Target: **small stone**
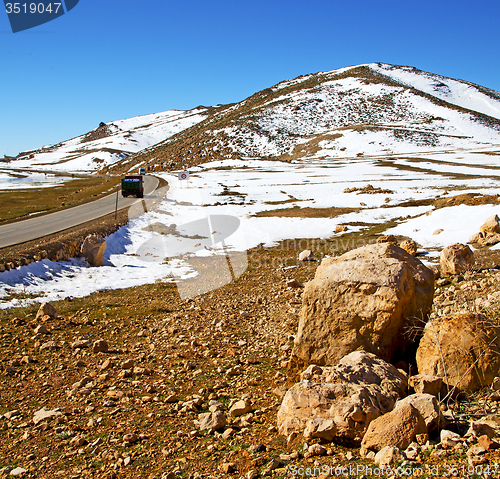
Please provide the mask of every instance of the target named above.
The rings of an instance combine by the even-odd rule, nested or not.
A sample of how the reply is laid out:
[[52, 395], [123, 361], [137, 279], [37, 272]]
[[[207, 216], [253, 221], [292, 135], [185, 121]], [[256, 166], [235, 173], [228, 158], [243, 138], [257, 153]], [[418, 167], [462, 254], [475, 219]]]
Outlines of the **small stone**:
[[251, 446], [250, 446], [248, 450], [251, 454], [255, 454], [261, 452], [265, 452], [267, 449], [265, 445], [261, 444], [255, 444]]
[[385, 446], [375, 455], [374, 462], [380, 465], [388, 465], [394, 462], [399, 461], [403, 459], [403, 453], [399, 448], [391, 446]]
[[291, 279], [293, 280], [287, 280], [286, 285], [287, 283], [287, 287], [294, 288], [302, 288], [303, 286], [302, 284], [295, 279]]
[[309, 445], [308, 451], [307, 451], [310, 456], [321, 456], [326, 455], [327, 451], [328, 450], [324, 447], [318, 444], [314, 444], [310, 446]]
[[468, 462], [469, 466], [477, 466], [479, 465], [488, 463], [488, 459], [489, 458], [485, 457], [472, 456], [468, 458]]
[[136, 443], [139, 439], [138, 435], [134, 433], [128, 433], [123, 436], [123, 441], [126, 443], [132, 444]]
[[500, 448], [500, 444], [494, 440], [493, 440], [487, 435], [483, 435], [478, 438], [478, 446], [482, 447], [487, 451]]
[[3, 417], [10, 420], [12, 418], [20, 415], [20, 412], [17, 410], [7, 411], [3, 416], [5, 416]]
[[108, 358], [101, 364], [100, 369], [102, 371], [103, 371], [107, 370], [113, 367], [113, 361], [109, 358]]
[[73, 446], [77, 447], [81, 447], [86, 445], [88, 442], [84, 436], [80, 435], [79, 436], [73, 437], [70, 442]]
[[217, 431], [224, 428], [227, 424], [227, 420], [224, 414], [218, 411], [215, 412], [203, 413], [199, 415], [199, 427], [202, 432], [204, 430]]
[[281, 464], [278, 460], [274, 459], [273, 459], [267, 464], [265, 469], [268, 471], [273, 471], [277, 469], [281, 466]]
[[416, 393], [429, 394], [438, 397], [442, 387], [443, 381], [441, 377], [424, 374], [418, 374], [409, 378], [409, 385], [414, 388]]
[[90, 347], [90, 341], [86, 340], [76, 340], [71, 344], [71, 348], [74, 349], [85, 349]]
[[250, 404], [243, 400], [240, 400], [233, 404], [233, 405], [230, 409], [230, 414], [234, 417], [238, 417], [243, 415], [246, 414], [252, 410], [252, 408]]
[[53, 350], [60, 349], [60, 346], [54, 341], [49, 341], [44, 343], [39, 347], [40, 351], [47, 350]]
[[49, 332], [47, 328], [43, 325], [39, 325], [34, 329], [35, 334], [49, 334]]
[[55, 308], [49, 303], [46, 302], [42, 304], [41, 305], [37, 313], [36, 318], [37, 319], [44, 316], [48, 316], [52, 318], [57, 318], [57, 312]]
[[233, 473], [235, 470], [235, 464], [233, 463], [224, 463], [221, 465], [221, 469], [222, 473], [227, 474]]
[[[109, 345], [107, 341], [102, 339], [94, 342], [92, 348], [92, 352], [95, 353], [101, 352], [106, 353], [109, 351]], [[126, 369], [130, 369], [128, 368], [123, 368]]]
[[[230, 437], [234, 435], [235, 431], [235, 430], [231, 428], [227, 428], [221, 435], [222, 439], [226, 440], [230, 438]], [[196, 433], [198, 432], [196, 431], [195, 431]]]
[[51, 420], [59, 416], [61, 416], [61, 412], [60, 412], [56, 410], [51, 410], [44, 408], [42, 408], [36, 412], [35, 413], [33, 417], [33, 423], [36, 425], [41, 422], [44, 421]]
[[124, 369], [133, 369], [134, 365], [135, 367], [135, 363], [134, 359], [127, 359], [129, 360], [125, 360], [121, 365], [121, 368]]
[[472, 445], [467, 452], [467, 456], [475, 456], [483, 454], [486, 452], [486, 449], [480, 445], [478, 444], [474, 445]]
[[310, 261], [314, 260], [314, 253], [310, 250], [304, 250], [299, 254], [299, 258], [298, 256], [299, 261]]
[[397, 240], [394, 235], [384, 235], [377, 238], [377, 243], [390, 243], [397, 244]]
[[440, 435], [441, 446], [445, 449], [449, 449], [455, 447], [460, 441], [461, 443], [461, 436], [458, 434], [448, 430], [442, 429]]
[[407, 240], [402, 241], [400, 245], [399, 246], [413, 256], [416, 256], [417, 252], [417, 245], [415, 241], [411, 239], [407, 239]]
[[23, 475], [23, 474], [27, 472], [27, 470], [21, 467], [16, 467], [16, 468], [11, 470], [9, 474], [10, 475], [15, 477], [19, 477]]

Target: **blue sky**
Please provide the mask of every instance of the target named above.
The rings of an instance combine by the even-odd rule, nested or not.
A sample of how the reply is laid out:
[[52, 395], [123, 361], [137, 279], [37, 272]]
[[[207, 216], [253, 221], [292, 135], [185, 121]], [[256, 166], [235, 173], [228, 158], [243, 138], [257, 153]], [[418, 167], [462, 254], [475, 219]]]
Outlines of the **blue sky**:
[[168, 0], [81, 0], [74, 9], [53, 21], [26, 31], [12, 34], [6, 12], [0, 11], [0, 157], [62, 141], [87, 132], [104, 122], [172, 109], [190, 109], [198, 105], [211, 105], [241, 101], [255, 92], [296, 76], [370, 62], [380, 62], [414, 66], [423, 70], [469, 81], [500, 91], [500, 27], [500, 2], [496, 0], [420, 0], [416, 1], [370, 0], [343, 1], [333, 0], [186, 0], [179, 2]]

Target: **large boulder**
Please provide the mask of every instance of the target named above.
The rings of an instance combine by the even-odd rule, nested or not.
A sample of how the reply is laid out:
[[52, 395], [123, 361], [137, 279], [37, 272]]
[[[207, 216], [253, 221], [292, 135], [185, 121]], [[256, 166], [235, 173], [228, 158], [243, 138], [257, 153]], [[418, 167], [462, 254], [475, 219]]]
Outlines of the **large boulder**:
[[469, 246], [459, 243], [457, 243], [446, 247], [442, 251], [440, 257], [440, 270], [442, 275], [452, 274], [453, 275], [463, 273], [472, 269], [474, 262], [474, 255]]
[[481, 315], [469, 313], [462, 313], [450, 316], [439, 317], [427, 323], [424, 330], [424, 334], [417, 349], [416, 360], [419, 373], [443, 377], [449, 386], [457, 386], [460, 390], [472, 392], [491, 385], [494, 378], [498, 376], [500, 365], [500, 331], [492, 325]]
[[106, 242], [100, 235], [93, 234], [86, 237], [81, 247], [81, 254], [87, 261], [90, 265], [95, 266], [103, 266], [103, 257], [107, 247]]
[[500, 233], [500, 230], [499, 217], [495, 214], [486, 219], [485, 223], [480, 227], [480, 232], [487, 233], [497, 234]]
[[278, 413], [278, 428], [280, 433], [287, 436], [293, 432], [304, 434], [307, 439], [316, 438], [360, 441], [371, 421], [391, 410], [398, 399], [404, 396], [407, 386], [407, 376], [402, 372], [373, 354], [362, 351], [355, 351], [344, 358], [336, 367], [320, 367], [313, 364], [302, 373], [302, 380], [290, 388], [285, 395]]
[[322, 261], [316, 272], [314, 279], [306, 285], [303, 295], [303, 305], [296, 339], [289, 366], [290, 375], [295, 376], [310, 364], [333, 365], [352, 351], [362, 348], [377, 355], [387, 361], [404, 352], [412, 340], [406, 333], [418, 322], [425, 321], [431, 309], [434, 289], [434, 273], [418, 260], [396, 245], [389, 243], [379, 243], [353, 250], [337, 258], [328, 258]]

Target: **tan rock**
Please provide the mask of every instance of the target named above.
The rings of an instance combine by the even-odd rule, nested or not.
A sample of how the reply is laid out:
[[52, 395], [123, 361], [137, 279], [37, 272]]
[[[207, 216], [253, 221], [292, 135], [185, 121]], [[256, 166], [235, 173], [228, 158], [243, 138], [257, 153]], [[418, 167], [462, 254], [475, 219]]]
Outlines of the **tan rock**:
[[409, 239], [402, 241], [399, 246], [413, 256], [416, 256], [417, 252], [417, 244], [414, 240], [410, 239]]
[[453, 448], [459, 443], [463, 440], [462, 439], [460, 435], [454, 432], [444, 429], [440, 431], [440, 442], [441, 446], [445, 449], [449, 449]]
[[335, 233], [339, 233], [344, 232], [348, 230], [348, 227], [344, 225], [337, 225], [335, 229]]
[[443, 379], [438, 376], [434, 376], [426, 374], [420, 374], [409, 377], [409, 386], [413, 388], [416, 393], [430, 394], [437, 397], [440, 395], [442, 389], [443, 383]]
[[478, 438], [478, 445], [483, 448], [487, 451], [500, 448], [500, 444], [496, 441], [491, 439], [488, 435], [483, 435]]
[[310, 364], [332, 365], [351, 352], [361, 348], [373, 353], [388, 361], [392, 360], [396, 353], [403, 353], [412, 340], [405, 333], [416, 322], [427, 318], [431, 307], [434, 289], [434, 274], [418, 260], [394, 244], [383, 243], [371, 245], [351, 251], [339, 257], [323, 260], [316, 272], [314, 279], [306, 285], [303, 295], [303, 305], [297, 334], [289, 365], [289, 373], [293, 378]]
[[384, 235], [377, 238], [377, 243], [388, 243], [397, 244], [397, 240], [394, 235]]
[[396, 462], [401, 462], [404, 458], [403, 452], [399, 448], [392, 446], [385, 446], [375, 455], [374, 460], [375, 464], [382, 466], [387, 466]]
[[390, 412], [378, 418], [371, 422], [361, 444], [363, 448], [375, 451], [379, 451], [386, 446], [396, 447], [400, 449], [405, 449], [416, 439], [416, 435], [426, 433], [427, 431], [424, 420], [418, 410], [410, 404], [406, 403], [401, 405]]
[[35, 334], [49, 334], [49, 332], [45, 325], [39, 325], [34, 329]]
[[314, 253], [310, 250], [305, 250], [301, 252], [298, 257], [299, 261], [309, 261], [314, 260]]
[[500, 367], [500, 339], [497, 339], [497, 332], [491, 327], [483, 316], [470, 313], [464, 313], [451, 316], [439, 317], [427, 323], [416, 354], [417, 365], [420, 374], [436, 375], [446, 379], [450, 386], [456, 386], [461, 390], [471, 392], [476, 391], [491, 384], [496, 376]]
[[305, 439], [309, 440], [317, 438], [330, 442], [336, 437], [337, 430], [334, 420], [317, 417], [308, 421], [304, 430], [303, 434]]
[[244, 400], [240, 400], [236, 402], [235, 402], [230, 409], [230, 414], [234, 417], [238, 417], [243, 415], [246, 414], [252, 410], [251, 404]]
[[199, 428], [201, 431], [206, 430], [212, 431], [217, 431], [224, 428], [227, 424], [227, 420], [225, 416], [222, 412], [217, 411], [215, 412], [203, 413], [199, 415]]
[[133, 369], [133, 368], [135, 365], [135, 360], [133, 359], [127, 359], [122, 362], [121, 367], [123, 369]]
[[442, 275], [451, 274], [453, 275], [462, 273], [471, 270], [474, 263], [474, 256], [472, 250], [466, 245], [460, 243], [456, 243], [443, 249], [440, 256], [440, 270]]
[[103, 352], [105, 353], [109, 351], [109, 346], [107, 341], [100, 339], [102, 340], [97, 340], [93, 343], [92, 348], [92, 352], [94, 353]]
[[81, 254], [87, 261], [87, 262], [93, 266], [103, 266], [103, 257], [107, 247], [106, 242], [101, 236], [93, 234], [86, 237], [82, 245], [80, 250]]
[[36, 320], [44, 316], [48, 316], [51, 318], [57, 318], [58, 315], [56, 310], [50, 303], [44, 302], [46, 303], [42, 303], [36, 315], [35, 321]]
[[56, 410], [50, 410], [44, 407], [39, 410], [35, 412], [33, 418], [33, 422], [35, 425], [43, 421], [50, 421], [58, 417], [62, 414], [60, 411]]
[[87, 340], [80, 340], [82, 339], [74, 341], [71, 345], [71, 348], [74, 349], [82, 349], [89, 348], [91, 343]]
[[488, 233], [485, 238], [483, 238], [480, 244], [484, 246], [492, 246], [498, 244], [500, 241], [500, 234], [498, 233]]
[[[302, 434], [308, 437], [336, 438], [360, 441], [370, 422], [377, 417], [391, 410], [398, 399], [404, 396], [407, 380], [405, 374], [373, 354], [362, 351], [355, 351], [344, 358], [336, 367], [320, 367], [312, 365], [301, 375], [304, 379], [290, 388], [285, 395], [278, 413], [277, 421], [280, 434], [287, 436], [293, 433]], [[320, 422], [319, 418], [326, 420]]]
[[482, 436], [486, 436], [490, 438], [496, 437], [497, 433], [496, 429], [488, 424], [484, 424], [476, 421], [471, 421], [470, 425], [465, 437], [473, 437], [478, 438]]
[[500, 233], [500, 229], [499, 218], [496, 214], [491, 216], [490, 216], [480, 228], [480, 232], [487, 233]]
[[400, 407], [410, 404], [418, 410], [424, 421], [428, 432], [439, 430], [445, 425], [445, 420], [438, 402], [434, 395], [419, 393], [415, 393], [399, 401], [396, 405], [395, 410]]

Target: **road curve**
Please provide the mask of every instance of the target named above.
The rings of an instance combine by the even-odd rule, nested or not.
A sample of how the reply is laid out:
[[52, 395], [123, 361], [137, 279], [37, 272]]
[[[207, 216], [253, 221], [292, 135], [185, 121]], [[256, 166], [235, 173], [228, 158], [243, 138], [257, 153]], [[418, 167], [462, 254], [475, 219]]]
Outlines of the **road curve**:
[[[0, 248], [16, 245], [64, 230], [109, 214], [115, 212], [117, 195], [114, 193], [98, 200], [71, 208], [25, 220], [0, 226]], [[145, 196], [149, 195], [154, 192], [158, 185], [159, 180], [152, 176], [145, 176], [145, 182], [144, 186]], [[118, 198], [118, 210], [129, 207], [133, 204], [142, 200], [135, 198], [123, 198], [119, 193]]]

